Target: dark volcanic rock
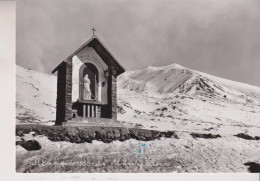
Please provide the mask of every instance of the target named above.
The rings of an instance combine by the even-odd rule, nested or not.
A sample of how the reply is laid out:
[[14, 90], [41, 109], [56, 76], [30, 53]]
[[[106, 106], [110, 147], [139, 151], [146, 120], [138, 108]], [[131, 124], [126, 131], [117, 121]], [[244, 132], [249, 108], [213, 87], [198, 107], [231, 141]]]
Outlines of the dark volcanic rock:
[[55, 138], [57, 139], [52, 139], [52, 141], [58, 141], [57, 138], [61, 141], [66, 141], [70, 142], [72, 141], [68, 138], [70, 137], [68, 137], [63, 134], [62, 134], [58, 137]]
[[[82, 142], [86, 142], [91, 143], [92, 141], [91, 134], [87, 132], [82, 132], [82, 130], [79, 134], [79, 138], [80, 138]], [[95, 139], [95, 134], [94, 137]]]
[[17, 136], [24, 136], [23, 132], [21, 131], [17, 131], [16, 135], [17, 133]]
[[206, 134], [193, 133], [189, 134], [194, 138], [197, 139], [195, 138], [200, 138], [211, 139], [221, 137], [219, 134], [215, 135], [211, 134], [212, 133]]
[[238, 133], [240, 134], [234, 135], [234, 136], [248, 140], [259, 140], [260, 137], [257, 136], [253, 137], [249, 135], [247, 135], [243, 133]]
[[107, 137], [106, 130], [97, 130], [99, 131], [95, 131], [96, 137], [95, 136], [96, 140], [102, 141], [106, 143], [108, 142], [107, 139]]
[[117, 140], [118, 139], [120, 138], [120, 131], [118, 130], [113, 130], [114, 136]]
[[165, 133], [165, 137], [168, 138], [175, 137], [173, 138], [179, 139], [178, 135], [174, 134], [176, 133], [172, 131], [168, 131]]
[[251, 173], [260, 173], [260, 164], [253, 162], [248, 162], [243, 164], [250, 167], [248, 168]]
[[128, 129], [124, 128], [120, 128], [119, 131], [120, 136], [119, 140], [122, 141], [123, 141], [127, 140], [131, 138], [130, 135], [130, 131]]
[[31, 151], [35, 150], [39, 150], [41, 149], [41, 145], [35, 140], [30, 140], [26, 141], [16, 141], [16, 145], [19, 145], [26, 149], [26, 150]]
[[108, 130], [110, 131], [107, 131], [107, 138], [109, 139], [113, 139], [114, 138], [114, 134], [112, 130]]
[[74, 143], [81, 143], [86, 142], [90, 143], [94, 140], [103, 141], [101, 142], [109, 143], [115, 140], [126, 141], [124, 140], [133, 139], [145, 141], [149, 141], [161, 138], [162, 137], [170, 138], [174, 138], [178, 139], [178, 136], [172, 131], [163, 132], [159, 131], [142, 129], [136, 128], [114, 127], [82, 126], [55, 126], [33, 125], [16, 125], [16, 135], [19, 136], [30, 133], [30, 132], [34, 131], [36, 135], [44, 135], [48, 137], [52, 141], [66, 141]]
[[78, 135], [78, 130], [74, 129], [75, 130], [72, 129], [68, 130], [65, 134], [65, 136], [69, 138], [70, 142], [77, 143], [81, 143], [82, 142]]

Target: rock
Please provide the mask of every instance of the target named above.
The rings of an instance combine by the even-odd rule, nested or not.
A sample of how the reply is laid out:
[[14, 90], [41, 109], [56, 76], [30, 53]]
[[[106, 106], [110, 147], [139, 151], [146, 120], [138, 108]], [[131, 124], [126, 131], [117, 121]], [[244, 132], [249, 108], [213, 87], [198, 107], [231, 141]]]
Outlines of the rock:
[[212, 133], [208, 134], [204, 134], [194, 133], [189, 134], [194, 138], [197, 139], [195, 138], [200, 138], [211, 139], [221, 137], [219, 134], [215, 135], [211, 134]]
[[246, 162], [248, 163], [244, 163], [244, 165], [249, 166], [248, 170], [252, 173], [260, 173], [260, 164], [253, 162]]
[[23, 132], [20, 130], [21, 131], [17, 131], [16, 134], [18, 136], [24, 136]]
[[236, 135], [234, 135], [234, 136], [248, 140], [254, 140], [257, 139], [253, 137], [245, 134], [244, 133], [240, 133]]
[[68, 137], [63, 134], [62, 134], [60, 135], [59, 136], [60, 140], [62, 141], [66, 141], [70, 142], [71, 141]]
[[113, 130], [114, 136], [116, 138], [120, 138], [120, 131], [118, 130]]
[[74, 136], [70, 138], [70, 142], [77, 143], [82, 143], [81, 139], [77, 136]]
[[35, 140], [29, 140], [27, 141], [18, 141], [17, 140], [16, 145], [19, 145], [26, 149], [26, 150], [31, 151], [35, 150], [39, 150], [41, 149], [41, 145]]
[[89, 136], [91, 139], [95, 139], [96, 135], [95, 131], [91, 131], [89, 132]]
[[121, 114], [125, 114], [126, 112], [121, 106], [117, 106], [117, 112]]
[[125, 139], [123, 140], [130, 139], [130, 133], [129, 129], [123, 128], [121, 128], [120, 131], [120, 136], [121, 134], [120, 138], [122, 137]]
[[101, 141], [102, 141], [106, 143], [107, 143], [107, 135], [105, 130], [99, 130], [95, 132], [95, 136], [96, 134], [95, 139]]
[[119, 140], [121, 141], [125, 141], [127, 139], [123, 136], [122, 137], [121, 135]]
[[138, 123], [134, 125], [137, 127], [143, 127], [143, 125]]
[[16, 135], [21, 135], [26, 134], [33, 131], [38, 135], [42, 135], [47, 136], [49, 140], [54, 141], [66, 141], [74, 143], [81, 143], [86, 142], [90, 143], [94, 140], [98, 140], [107, 143], [117, 140], [124, 141], [132, 138], [137, 140], [148, 141], [161, 138], [159, 137], [172, 137], [179, 138], [173, 131], [162, 132], [154, 130], [149, 130], [136, 128], [114, 127], [110, 127], [90, 126], [92, 127], [84, 126], [79, 127], [75, 126], [45, 126], [39, 125], [27, 126], [21, 125], [23, 126], [17, 126]]
[[106, 138], [108, 142], [112, 142], [114, 139], [114, 135], [113, 131], [109, 130], [107, 133], [107, 137]]
[[170, 138], [175, 137], [173, 138], [179, 139], [178, 135], [174, 134], [176, 133], [172, 131], [167, 131], [165, 134], [166, 139], [167, 138]]
[[152, 134], [153, 139], [159, 139], [160, 138], [162, 133], [161, 132], [153, 131], [151, 132]]
[[77, 136], [77, 132], [74, 130], [69, 130], [64, 134], [70, 137], [71, 136]]
[[151, 131], [145, 131], [144, 134], [145, 139], [148, 141], [153, 140], [153, 136]]
[[82, 131], [82, 132], [79, 133], [79, 138], [80, 138], [82, 142], [86, 142], [91, 143], [92, 141], [91, 137], [90, 139], [90, 134], [87, 132]]
[[139, 140], [140, 136], [141, 136], [141, 132], [138, 133], [137, 130], [133, 129], [132, 128], [129, 134], [130, 138], [133, 138]]
[[163, 107], [162, 110], [163, 111], [167, 111], [168, 110], [167, 107]]
[[68, 137], [70, 141], [70, 142], [75, 143], [81, 143], [82, 142], [80, 138], [79, 137], [78, 131], [74, 129], [71, 129], [67, 131], [64, 136]]

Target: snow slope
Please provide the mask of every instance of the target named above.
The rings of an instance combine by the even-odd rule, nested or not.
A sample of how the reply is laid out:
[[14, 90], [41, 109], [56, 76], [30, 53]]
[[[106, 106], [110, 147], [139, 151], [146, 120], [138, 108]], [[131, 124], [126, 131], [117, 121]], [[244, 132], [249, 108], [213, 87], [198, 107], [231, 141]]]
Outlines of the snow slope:
[[56, 108], [55, 110], [56, 103], [56, 86], [57, 88], [56, 81], [56, 76], [51, 75], [35, 71], [32, 69], [26, 69], [22, 67], [17, 65], [16, 68], [16, 118], [18, 123], [27, 122], [43, 122], [56, 120], [55, 119]]
[[[28, 151], [17, 145], [17, 172], [150, 172], [247, 172], [246, 162], [259, 162], [260, 158], [259, 151], [260, 140], [247, 140], [235, 137], [234, 134], [243, 133], [252, 136], [260, 136], [260, 88], [237, 82], [227, 80], [192, 70], [179, 65], [175, 64], [163, 67], [149, 67], [143, 70], [130, 71], [118, 76], [118, 119], [123, 122], [138, 124], [147, 129], [166, 130], [174, 130], [180, 139], [169, 138], [146, 142], [145, 154], [140, 157], [138, 150], [144, 141], [129, 140], [122, 142], [116, 141], [108, 144], [98, 141], [91, 143], [76, 144], [65, 142], [52, 142], [45, 137], [40, 135], [35, 137], [31, 134], [24, 137], [25, 140], [36, 139], [42, 145], [42, 149], [38, 151]], [[16, 97], [17, 123], [40, 122], [47, 122], [55, 119], [56, 81], [56, 77], [17, 66], [17, 90]], [[94, 164], [103, 159], [105, 164], [111, 165], [115, 160], [126, 161], [135, 166], [111, 166], [101, 165], [93, 167], [82, 165], [62, 167], [56, 166], [38, 166], [26, 164], [30, 161], [48, 158], [51, 163], [55, 159], [67, 162], [91, 158]], [[169, 163], [172, 165], [144, 168], [133, 164], [154, 160], [158, 163]], [[222, 137], [215, 139], [193, 138], [190, 133], [218, 134]], [[22, 139], [17, 136], [17, 140]]]

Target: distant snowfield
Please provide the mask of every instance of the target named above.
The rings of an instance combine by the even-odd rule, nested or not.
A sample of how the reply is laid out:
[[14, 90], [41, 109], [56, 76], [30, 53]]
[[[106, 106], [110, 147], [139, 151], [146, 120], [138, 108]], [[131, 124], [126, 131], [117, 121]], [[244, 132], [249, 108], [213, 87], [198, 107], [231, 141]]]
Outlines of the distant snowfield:
[[[238, 133], [243, 133], [252, 136], [260, 136], [260, 88], [253, 86], [220, 78], [186, 68], [176, 64], [163, 67], [151, 67], [141, 70], [126, 72], [118, 77], [118, 120], [126, 122], [140, 124], [146, 129], [167, 130], [174, 130], [180, 138], [179, 140], [170, 138], [146, 142], [148, 144], [146, 152], [158, 161], [167, 160], [177, 165], [157, 171], [170, 172], [247, 172], [247, 167], [242, 164], [249, 161], [260, 162], [260, 140], [246, 140], [232, 136]], [[56, 89], [56, 76], [30, 70], [17, 66], [16, 116], [17, 124], [32, 122], [48, 124], [53, 124], [55, 119]], [[29, 152], [17, 145], [18, 160], [20, 164], [27, 157], [35, 157], [41, 155], [46, 158], [50, 154], [47, 150], [51, 147], [57, 149], [54, 153], [62, 158], [68, 152], [67, 158], [75, 156], [74, 151], [78, 153], [78, 157], [90, 155], [95, 156], [97, 152], [106, 156], [112, 155], [116, 158], [121, 158], [120, 155], [128, 153], [135, 153], [143, 142], [131, 140], [106, 144], [98, 141], [93, 143], [75, 144], [63, 142], [51, 142], [46, 137], [37, 137], [31, 138], [39, 141], [45, 148], [38, 151]], [[214, 139], [192, 138], [189, 133], [205, 133], [220, 134], [221, 138]], [[77, 166], [74, 171], [83, 172], [90, 171]], [[110, 172], [124, 171], [119, 168], [111, 168]], [[131, 171], [143, 172], [146, 170], [136, 170], [131, 167]], [[103, 167], [98, 170], [91, 170], [104, 172]], [[22, 173], [25, 166], [20, 168]]]

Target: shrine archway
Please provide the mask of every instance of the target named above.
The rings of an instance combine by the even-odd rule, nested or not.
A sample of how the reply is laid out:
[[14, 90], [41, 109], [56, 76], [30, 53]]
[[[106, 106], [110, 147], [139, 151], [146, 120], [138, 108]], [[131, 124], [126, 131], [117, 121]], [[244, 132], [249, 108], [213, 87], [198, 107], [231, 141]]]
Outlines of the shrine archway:
[[[80, 96], [82, 100], [89, 100], [98, 101], [98, 88], [99, 76], [98, 69], [93, 64], [89, 63], [84, 63], [80, 68], [79, 74], [80, 78], [80, 84], [79, 88]], [[86, 91], [83, 90], [87, 87], [84, 87], [84, 78], [87, 74], [90, 81], [90, 85], [89, 86], [91, 95], [86, 99]]]

